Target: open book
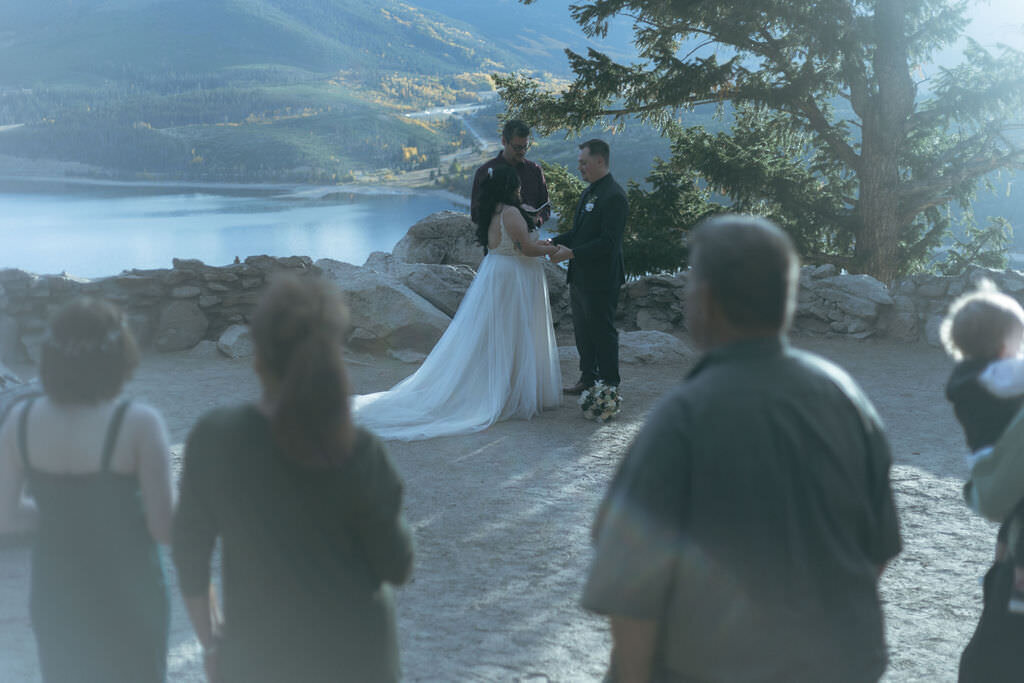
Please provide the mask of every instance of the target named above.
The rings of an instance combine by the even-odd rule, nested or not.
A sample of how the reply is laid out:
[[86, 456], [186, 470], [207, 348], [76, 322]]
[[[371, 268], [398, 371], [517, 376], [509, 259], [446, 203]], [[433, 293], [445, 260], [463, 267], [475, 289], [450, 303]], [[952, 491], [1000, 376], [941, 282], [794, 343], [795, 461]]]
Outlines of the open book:
[[534, 209], [522, 208], [523, 211], [527, 213], [538, 213], [544, 209], [545, 207], [549, 206], [550, 202], [548, 201], [543, 204], [539, 207], [533, 208]]

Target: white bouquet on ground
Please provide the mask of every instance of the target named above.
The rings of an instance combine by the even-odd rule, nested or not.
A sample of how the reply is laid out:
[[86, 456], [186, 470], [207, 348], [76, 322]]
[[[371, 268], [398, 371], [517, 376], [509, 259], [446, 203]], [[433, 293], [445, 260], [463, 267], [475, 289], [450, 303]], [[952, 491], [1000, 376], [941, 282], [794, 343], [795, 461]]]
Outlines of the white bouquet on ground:
[[620, 411], [621, 397], [616, 386], [606, 385], [601, 381], [597, 381], [593, 386], [583, 391], [578, 400], [585, 418], [603, 423], [608, 421]]

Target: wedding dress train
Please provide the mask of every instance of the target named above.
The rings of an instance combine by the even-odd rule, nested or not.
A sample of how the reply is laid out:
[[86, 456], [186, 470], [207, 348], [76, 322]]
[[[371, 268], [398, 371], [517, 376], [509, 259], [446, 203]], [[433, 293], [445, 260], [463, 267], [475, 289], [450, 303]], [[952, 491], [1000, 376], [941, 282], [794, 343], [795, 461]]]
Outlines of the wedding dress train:
[[485, 256], [452, 321], [419, 370], [388, 391], [352, 397], [353, 420], [386, 439], [413, 440], [481, 431], [495, 422], [512, 418], [528, 419], [543, 410], [561, 404], [561, 376], [544, 269], [540, 258], [523, 256], [514, 247], [501, 222], [501, 243]]

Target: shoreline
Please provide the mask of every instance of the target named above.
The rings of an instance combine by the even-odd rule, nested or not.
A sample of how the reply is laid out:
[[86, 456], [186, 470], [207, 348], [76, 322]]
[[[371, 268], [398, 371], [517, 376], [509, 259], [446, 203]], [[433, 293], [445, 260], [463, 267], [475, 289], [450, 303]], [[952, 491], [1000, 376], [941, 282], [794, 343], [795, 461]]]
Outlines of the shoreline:
[[174, 189], [281, 192], [293, 198], [319, 200], [329, 198], [333, 195], [352, 194], [374, 196], [403, 195], [439, 195], [459, 205], [469, 206], [469, 198], [446, 189], [399, 185], [379, 182], [371, 183], [350, 183], [342, 185], [320, 185], [300, 183], [235, 183], [210, 181], [144, 180], [110, 179], [72, 176], [34, 175], [13, 175], [0, 173], [0, 181], [44, 184], [48, 185], [69, 184], [86, 186], [167, 189]]
[[108, 169], [72, 162], [29, 159], [0, 154], [0, 181], [48, 184], [68, 184], [104, 187], [173, 188], [212, 190], [286, 192], [298, 198], [321, 199], [333, 194], [394, 195], [441, 195], [457, 204], [469, 206], [469, 198], [452, 191], [427, 185], [422, 182], [430, 171], [413, 171], [400, 176], [392, 175], [390, 179], [379, 178], [380, 171], [366, 172], [359, 174], [367, 180], [335, 185], [326, 185], [298, 182], [242, 182], [195, 180], [166, 178], [158, 179], [135, 179], [111, 177]]

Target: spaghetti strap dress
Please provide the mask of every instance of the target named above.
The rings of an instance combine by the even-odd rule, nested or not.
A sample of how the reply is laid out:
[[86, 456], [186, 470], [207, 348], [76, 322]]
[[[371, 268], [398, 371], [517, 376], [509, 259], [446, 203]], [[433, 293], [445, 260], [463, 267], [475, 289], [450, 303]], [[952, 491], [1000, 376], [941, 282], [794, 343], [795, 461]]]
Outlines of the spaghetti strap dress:
[[122, 474], [110, 471], [110, 461], [129, 401], [119, 403], [107, 428], [100, 472], [82, 474], [60, 474], [44, 472], [31, 466], [31, 446], [26, 427], [34, 399], [28, 401], [20, 416], [18, 440], [29, 486], [38, 506], [39, 520], [32, 556], [30, 611], [44, 683], [161, 683], [165, 681], [169, 615], [168, 601], [158, 549], [147, 528], [136, 474]]

